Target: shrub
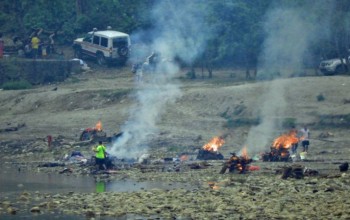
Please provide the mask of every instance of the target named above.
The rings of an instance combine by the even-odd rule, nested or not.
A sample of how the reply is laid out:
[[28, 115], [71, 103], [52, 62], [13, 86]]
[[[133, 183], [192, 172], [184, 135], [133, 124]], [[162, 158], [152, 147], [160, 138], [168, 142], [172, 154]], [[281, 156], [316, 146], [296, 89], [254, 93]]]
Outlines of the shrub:
[[27, 89], [31, 89], [32, 87], [32, 86], [28, 81], [24, 80], [19, 80], [21, 81], [10, 81], [3, 84], [2, 87], [5, 90], [16, 90]]
[[320, 102], [325, 100], [325, 98], [323, 94], [321, 92], [317, 97], [317, 101], [319, 101]]
[[118, 100], [130, 94], [131, 90], [129, 89], [120, 89], [116, 90], [105, 90], [99, 91], [99, 93], [102, 97], [113, 100]]
[[67, 82], [69, 82], [73, 84], [75, 83], [79, 83], [81, 80], [78, 78], [74, 76], [72, 76], [68, 78]]
[[191, 70], [186, 73], [186, 77], [190, 79], [196, 79], [196, 74], [194, 69]]
[[4, 82], [10, 80], [14, 81], [18, 81], [20, 77], [19, 71], [20, 69], [18, 64], [14, 58], [9, 58], [11, 59], [0, 59], [0, 82]]
[[296, 118], [287, 118], [283, 120], [282, 125], [284, 128], [289, 128], [296, 127]]
[[240, 118], [232, 119], [234, 118], [229, 118], [224, 125], [224, 127], [229, 128], [233, 128], [241, 126], [247, 126], [258, 125], [260, 122], [260, 118]]

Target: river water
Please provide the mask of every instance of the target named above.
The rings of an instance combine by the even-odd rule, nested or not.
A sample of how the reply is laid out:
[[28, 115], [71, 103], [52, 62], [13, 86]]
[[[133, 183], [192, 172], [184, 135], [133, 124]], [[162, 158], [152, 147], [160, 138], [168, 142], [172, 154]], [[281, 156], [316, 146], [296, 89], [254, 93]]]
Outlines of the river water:
[[191, 188], [191, 186], [184, 183], [171, 183], [171, 184], [164, 182], [138, 182], [130, 179], [120, 180], [114, 180], [107, 182], [102, 181], [96, 182], [92, 176], [71, 176], [63, 174], [36, 173], [5, 167], [0, 170], [0, 193], [4, 195], [9, 193], [26, 191], [31, 192], [39, 191], [41, 193], [57, 193], [80, 192], [85, 192], [89, 193], [98, 192], [130, 192], [142, 190], [158, 189], [162, 189]]
[[[79, 176], [79, 177], [62, 174], [52, 174], [36, 172], [32, 172], [25, 170], [3, 165], [0, 171], [0, 201], [15, 201], [22, 192], [27, 192], [34, 193], [36, 192], [53, 194], [60, 193], [66, 193], [73, 192], [77, 193], [81, 192], [85, 193], [114, 192], [130, 192], [143, 190], [160, 189], [166, 189], [185, 188], [189, 189], [194, 187], [183, 183], [171, 183], [171, 184], [163, 182], [139, 182], [132, 180], [113, 180], [108, 182], [100, 181], [97, 182], [93, 176]], [[7, 214], [3, 215], [0, 214], [0, 219], [31, 219], [35, 216], [35, 219], [46, 219], [50, 218], [57, 219], [87, 219], [83, 216], [72, 216], [59, 213], [47, 213], [36, 215], [29, 213], [18, 212], [16, 215], [11, 215]], [[98, 219], [106, 220], [115, 218], [102, 217]], [[126, 216], [119, 219], [131, 219]]]

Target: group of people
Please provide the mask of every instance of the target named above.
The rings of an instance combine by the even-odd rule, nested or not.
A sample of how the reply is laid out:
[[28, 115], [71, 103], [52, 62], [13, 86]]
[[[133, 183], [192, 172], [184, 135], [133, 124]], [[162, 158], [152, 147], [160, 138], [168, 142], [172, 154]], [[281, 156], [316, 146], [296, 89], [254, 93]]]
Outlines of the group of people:
[[19, 47], [19, 55], [22, 56], [22, 55], [28, 58], [32, 58], [34, 59], [41, 58], [45, 58], [49, 55], [54, 53], [55, 52], [54, 43], [54, 38], [57, 34], [57, 32], [46, 32], [49, 33], [48, 39], [43, 40], [40, 36], [44, 30], [41, 28], [33, 31], [30, 36], [26, 39], [22, 41], [18, 36], [13, 37], [13, 43]]
[[[295, 134], [300, 134], [300, 136], [299, 140], [301, 140], [301, 144], [303, 149], [302, 148], [302, 152], [306, 152], [307, 153], [309, 148], [310, 142], [309, 137], [310, 139], [310, 130], [306, 127], [308, 126], [304, 126], [300, 131], [297, 131], [295, 128], [291, 129], [294, 130]], [[293, 144], [291, 149], [293, 154], [297, 154], [298, 142]]]

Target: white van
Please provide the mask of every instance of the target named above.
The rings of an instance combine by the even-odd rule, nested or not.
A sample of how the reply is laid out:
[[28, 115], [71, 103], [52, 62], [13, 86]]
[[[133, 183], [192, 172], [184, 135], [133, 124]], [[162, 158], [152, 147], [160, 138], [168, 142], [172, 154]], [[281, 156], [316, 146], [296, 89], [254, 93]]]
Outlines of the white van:
[[75, 57], [81, 59], [85, 56], [96, 58], [98, 65], [105, 65], [111, 63], [125, 64], [129, 56], [131, 43], [130, 38], [128, 34], [112, 30], [108, 30], [98, 31], [95, 28], [94, 31], [89, 32], [84, 38], [77, 38], [74, 42], [73, 46], [75, 54]]

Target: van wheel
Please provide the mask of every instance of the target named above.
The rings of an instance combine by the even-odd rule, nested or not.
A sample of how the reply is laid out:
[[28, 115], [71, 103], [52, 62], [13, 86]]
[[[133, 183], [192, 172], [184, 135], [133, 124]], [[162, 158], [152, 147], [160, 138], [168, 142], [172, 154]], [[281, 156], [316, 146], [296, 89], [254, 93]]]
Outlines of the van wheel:
[[344, 66], [340, 65], [336, 67], [335, 73], [338, 74], [343, 74], [347, 72], [347, 66], [343, 65]]
[[118, 54], [122, 57], [124, 57], [128, 56], [128, 52], [129, 52], [127, 47], [126, 46], [122, 46], [124, 47], [120, 47], [118, 50]]
[[101, 66], [107, 65], [106, 64], [106, 60], [103, 54], [99, 53], [97, 55], [97, 63]]

